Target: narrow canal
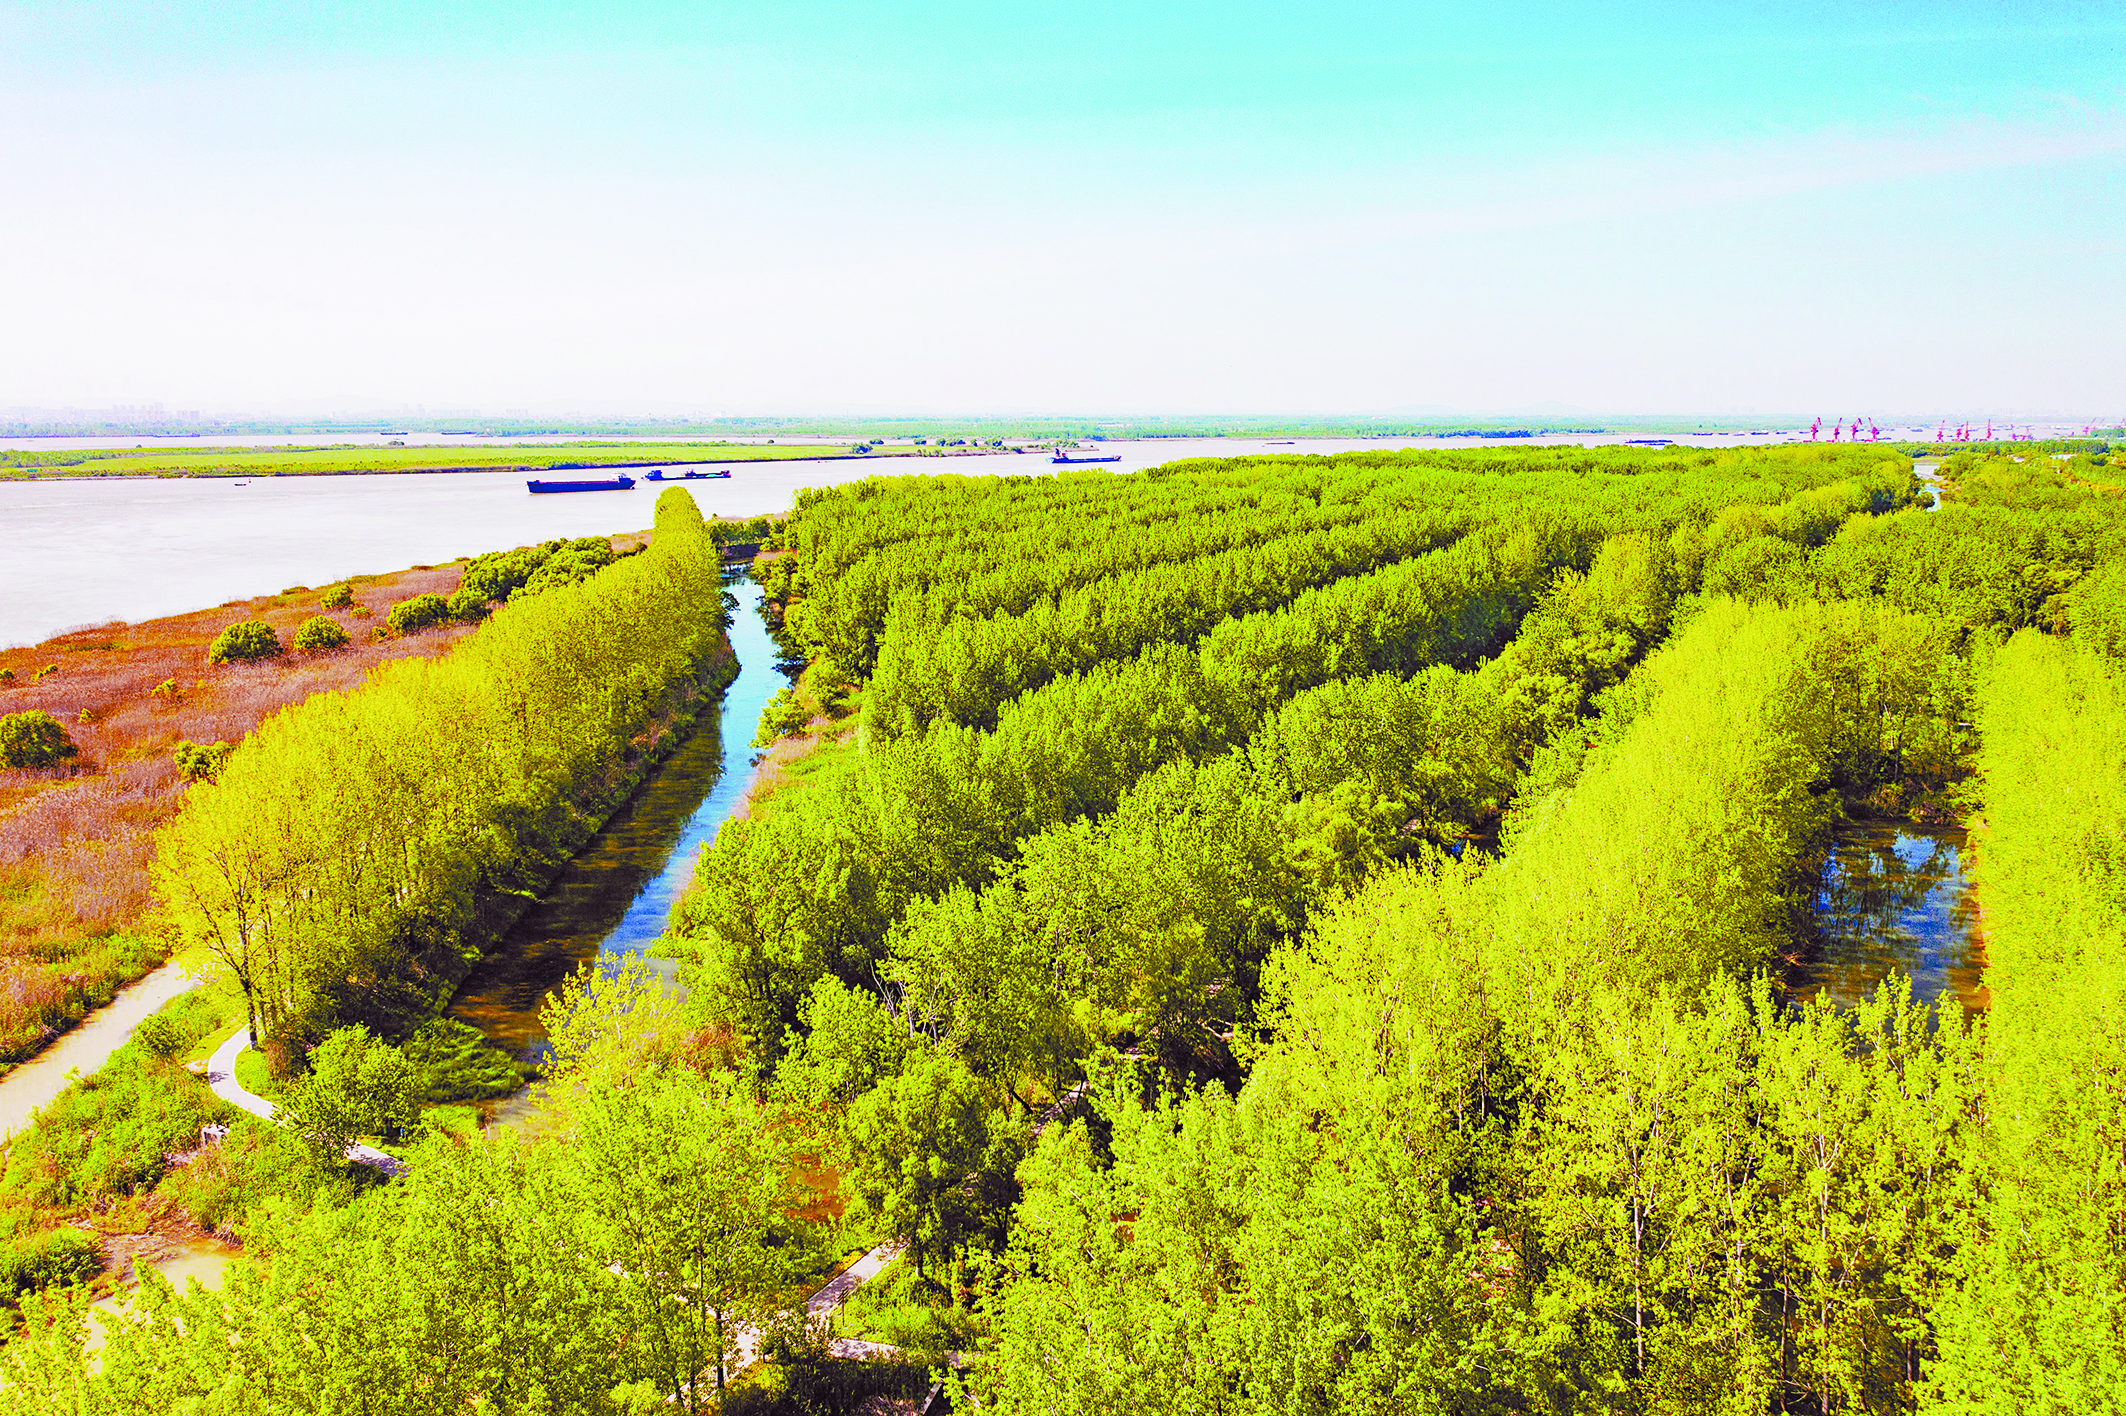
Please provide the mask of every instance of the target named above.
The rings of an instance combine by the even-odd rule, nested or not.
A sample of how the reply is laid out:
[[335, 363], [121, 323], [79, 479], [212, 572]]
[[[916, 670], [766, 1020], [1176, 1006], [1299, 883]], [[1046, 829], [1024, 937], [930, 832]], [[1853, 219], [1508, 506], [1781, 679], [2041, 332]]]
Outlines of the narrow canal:
[[766, 701], [787, 681], [775, 670], [778, 654], [761, 612], [762, 591], [738, 566], [726, 572], [725, 585], [738, 601], [729, 636], [740, 670], [725, 691], [720, 710], [653, 772], [588, 845], [559, 874], [540, 900], [475, 968], [452, 1003], [449, 1015], [478, 1026], [496, 1045], [526, 1056], [544, 1042], [537, 1015], [540, 1002], [568, 975], [591, 958], [639, 953], [664, 932], [672, 907], [685, 890], [699, 851], [741, 801], [750, 775], [753, 736]]
[[1983, 944], [1967, 868], [1970, 845], [1963, 829], [1899, 823], [1851, 822], [1839, 829], [1814, 896], [1804, 961], [1790, 975], [1791, 993], [1800, 1000], [1824, 994], [1845, 1007], [1865, 1000], [1894, 969], [1910, 975], [1916, 999], [1960, 1002], [1967, 1013], [1983, 1010], [1990, 1002], [1983, 978]]

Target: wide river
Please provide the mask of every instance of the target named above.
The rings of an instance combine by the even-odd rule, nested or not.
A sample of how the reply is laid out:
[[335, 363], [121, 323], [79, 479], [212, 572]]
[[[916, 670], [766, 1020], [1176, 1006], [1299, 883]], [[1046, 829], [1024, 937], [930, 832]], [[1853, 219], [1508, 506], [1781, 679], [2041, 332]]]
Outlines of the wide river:
[[[0, 646], [30, 644], [72, 628], [116, 620], [136, 621], [301, 585], [322, 586], [353, 574], [386, 572], [550, 539], [638, 530], [651, 524], [656, 485], [639, 481], [632, 492], [532, 496], [521, 472], [251, 478], [91, 478], [1, 482]], [[1045, 455], [1032, 451], [975, 457], [695, 464], [730, 467], [731, 479], [685, 483], [706, 515], [747, 516], [788, 510], [799, 488], [837, 483], [880, 472], [1037, 475], [1053, 471]], [[1108, 470], [1132, 471], [1187, 457], [1421, 447], [1617, 442], [1617, 436], [1532, 439], [1176, 439], [1105, 443], [1098, 453], [1120, 458]], [[1775, 440], [1723, 436], [1689, 440], [1707, 446]], [[500, 446], [497, 440], [441, 439], [451, 446]], [[324, 441], [262, 438], [247, 442]]]

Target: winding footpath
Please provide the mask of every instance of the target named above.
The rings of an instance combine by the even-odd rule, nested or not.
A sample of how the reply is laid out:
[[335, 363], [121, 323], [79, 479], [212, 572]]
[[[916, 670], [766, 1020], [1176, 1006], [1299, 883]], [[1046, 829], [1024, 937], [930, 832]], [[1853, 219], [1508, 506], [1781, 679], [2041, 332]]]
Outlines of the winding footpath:
[[[209, 1059], [205, 1077], [212, 1091], [223, 1100], [236, 1107], [270, 1122], [274, 1120], [276, 1108], [271, 1102], [248, 1091], [236, 1078], [235, 1069], [238, 1056], [252, 1045], [249, 1028], [239, 1028]], [[347, 1147], [346, 1156], [350, 1160], [373, 1167], [394, 1177], [404, 1174], [405, 1166], [397, 1158], [371, 1146], [355, 1143]]]
[[[241, 1027], [210, 1056], [205, 1078], [214, 1094], [233, 1106], [269, 1122], [275, 1120], [275, 1104], [245, 1089], [235, 1076], [236, 1060], [252, 1044], [249, 1030]], [[857, 1289], [881, 1273], [902, 1251], [902, 1243], [892, 1240], [869, 1251], [805, 1300], [808, 1319], [824, 1323]], [[347, 1158], [396, 1177], [407, 1171], [401, 1160], [373, 1147], [358, 1143], [348, 1146]], [[827, 1346], [835, 1357], [862, 1359], [891, 1355], [898, 1349], [850, 1338], [831, 1338]], [[740, 1336], [738, 1357], [732, 1368], [734, 1376], [759, 1358], [760, 1336], [749, 1331]]]

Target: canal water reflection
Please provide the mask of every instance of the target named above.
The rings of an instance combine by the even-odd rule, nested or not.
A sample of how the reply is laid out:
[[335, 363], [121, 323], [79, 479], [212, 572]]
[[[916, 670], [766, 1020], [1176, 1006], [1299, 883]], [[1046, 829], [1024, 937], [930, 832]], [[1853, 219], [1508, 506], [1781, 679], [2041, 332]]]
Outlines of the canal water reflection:
[[1814, 899], [1807, 957], [1791, 974], [1792, 993], [1800, 1000], [1825, 992], [1843, 1006], [1865, 1000], [1894, 968], [1912, 977], [1914, 998], [1931, 1001], [1951, 995], [1969, 1012], [1984, 1010], [1990, 1000], [1983, 980], [1984, 953], [1967, 871], [1968, 840], [1961, 828], [1862, 822], [1840, 827]]
[[582, 963], [595, 957], [640, 953], [664, 931], [672, 908], [690, 880], [695, 858], [743, 797], [751, 763], [751, 741], [764, 706], [786, 680], [774, 670], [778, 655], [761, 614], [762, 589], [735, 569], [726, 575], [726, 586], [739, 601], [729, 634], [740, 672], [726, 688], [720, 711], [656, 769], [464, 982], [448, 1013], [479, 1028], [495, 1043], [521, 1055], [532, 1055], [544, 1041], [536, 1013], [541, 1000]]

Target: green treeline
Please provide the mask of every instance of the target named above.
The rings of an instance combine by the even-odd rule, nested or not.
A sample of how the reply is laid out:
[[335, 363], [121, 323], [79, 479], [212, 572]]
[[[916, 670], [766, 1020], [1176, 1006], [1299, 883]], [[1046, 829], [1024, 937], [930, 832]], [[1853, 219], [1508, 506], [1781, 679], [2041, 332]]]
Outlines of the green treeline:
[[[1242, 747], [1294, 696], [1352, 679], [1472, 669], [1507, 643], [1531, 607], [1548, 595], [1540, 633], [1472, 688], [1454, 688], [1492, 727], [1482, 739], [1442, 748], [1459, 762], [1417, 834], [1459, 838], [1497, 807], [1526, 758], [1657, 637], [1702, 560], [1748, 538], [1822, 540], [1844, 515], [1911, 502], [1918, 491], [1904, 459], [1852, 452], [1647, 456], [1574, 450], [1473, 455], [1383, 454], [1187, 463], [1136, 477], [879, 479], [806, 496], [765, 579], [782, 604], [784, 632], [814, 663], [863, 679], [864, 746], [751, 818], [730, 823], [704, 857], [668, 948], [684, 960], [689, 981], [769, 1065], [798, 1025], [806, 994], [823, 978], [874, 988], [891, 969], [889, 935], [918, 903], [991, 884], [1045, 833], [1115, 812], [1134, 782], [1172, 764], [1201, 764]], [[1306, 869], [1325, 881], [1351, 872], [1331, 859], [1344, 836], [1394, 837], [1397, 804], [1425, 798], [1429, 755], [1388, 782], [1330, 782], [1323, 771], [1275, 807], [1302, 855], [1316, 838], [1333, 843]], [[1374, 557], [1322, 585], [1285, 568], [1306, 558], [1273, 528], [1332, 510], [1377, 539]], [[1176, 611], [1190, 568], [1205, 571], [1203, 610]], [[1275, 588], [1274, 603], [1218, 596], [1240, 582]], [[1240, 575], [1232, 545], [1252, 546], [1261, 566]], [[1125, 545], [1154, 564], [1142, 570], [1107, 559]], [[1118, 652], [1071, 672], [1099, 642]], [[918, 704], [918, 679], [947, 696]], [[972, 672], [972, 658], [994, 653], [990, 675]], [[1243, 989], [1221, 1005], [1247, 1013]], [[1451, 545], [1418, 549], [1449, 529]]]
[[[788, 1320], [826, 1253], [893, 1236], [908, 1254], [878, 1285], [887, 1336], [946, 1377], [957, 1409], [1002, 1413], [2006, 1412], [2116, 1409], [2126, 1366], [2126, 570], [2126, 501], [2092, 459], [1960, 454], [1943, 465], [1937, 507], [1905, 458], [1868, 447], [1722, 451], [1534, 450], [1196, 462], [1125, 477], [880, 479], [807, 494], [756, 573], [817, 705], [841, 712], [707, 847], [661, 949], [680, 960], [685, 1002], [584, 981], [556, 1015], [553, 1108], [525, 1133], [424, 1144], [410, 1182], [291, 1221], [223, 1297], [157, 1295], [84, 1386], [73, 1300], [31, 1301], [7, 1373], [32, 1409], [603, 1413], [711, 1405], [738, 1324], [777, 1327], [765, 1376], [725, 1411], [854, 1409]], [[1792, 998], [1827, 846], [1849, 817], [1968, 821], [1992, 1011], [1922, 1001], [1898, 973], [1858, 1007]], [[399, 866], [423, 851], [346, 820], [361, 847], [300, 898], [258, 872], [274, 936], [345, 940], [315, 994], [335, 997], [371, 945], [443, 922], [479, 893]], [[654, 566], [658, 549], [505, 609], [483, 636]], [[791, 1176], [827, 1174], [844, 1208], [837, 1245], [795, 1218]], [[393, 889], [359, 892], [374, 857]]]
[[[2121, 1250], [2121, 831], [2126, 828], [2126, 716], [2104, 640], [2070, 643], [2029, 631], [1995, 653], [1999, 585], [2102, 582], [2115, 560], [2056, 577], [2044, 542], [1972, 561], [1929, 553], [1928, 616], [1879, 602], [1817, 604], [1792, 589], [1848, 541], [1880, 533], [1860, 521], [1798, 560], [1786, 594], [1688, 607], [1686, 628], [1600, 702], [1599, 717], [1538, 753], [1495, 865], [1434, 861], [1374, 878], [1266, 966], [1259, 1046], [1242, 1087], [1175, 1090], [1151, 1106], [1118, 1068], [1092, 1127], [1035, 1149], [992, 1323], [996, 1361], [973, 1383], [991, 1410], [2077, 1411], [2114, 1408], [2126, 1357]], [[1853, 1013], [1785, 1004], [1770, 974], [1824, 828], [1890, 780], [1950, 776], [1980, 724], [1981, 893], [1994, 1012], [1977, 1026], [1911, 1003], [1897, 980]], [[2121, 510], [2109, 495], [2003, 465], [1990, 470], [2047, 496], [2066, 489], [2098, 520]], [[1907, 535], [1961, 541], [1970, 523], [1906, 515]]]
[[998, 706], [1060, 676], [1076, 673], [1158, 642], [1189, 642], [1228, 617], [1275, 607], [1301, 591], [1439, 546], [1460, 529], [1460, 521], [1420, 512], [1391, 522], [1370, 520], [1329, 530], [1312, 530], [1187, 561], [1117, 574], [1041, 601], [1024, 613], [978, 618], [956, 613], [939, 625], [927, 600], [896, 611], [888, 620], [865, 702], [867, 722], [882, 733], [908, 733], [941, 718], [973, 727], [993, 727]]
[[1961, 1282], [1940, 1320], [1940, 1359], [1932, 1371], [1944, 1411], [1975, 1412], [2098, 1410], [2117, 1406], [2126, 1368], [2126, 1022], [2126, 703], [2117, 657], [2027, 631], [2011, 640], [1988, 667], [1982, 711], [1985, 829], [1980, 858], [1991, 1010], [1984, 1110], [1987, 1123], [1976, 1226], [1956, 1258]]
[[1867, 772], [1899, 704], [1926, 696], [1937, 665], [1924, 652], [1884, 661], [1884, 646], [1944, 639], [1898, 612], [1851, 606], [1761, 609], [1715, 600], [1631, 678], [1638, 699], [1586, 754], [1575, 782], [1538, 805], [1490, 870], [1438, 859], [1377, 875], [1308, 937], [1270, 958], [1259, 1050], [1243, 1088], [1187, 1091], [1148, 1110], [1123, 1089], [1104, 1100], [1111, 1164], [1086, 1131], [1035, 1151], [994, 1328], [1000, 1349], [984, 1391], [1004, 1409], [1305, 1411], [1573, 1408], [1674, 1410], [1881, 1409], [1906, 1401], [1947, 1271], [1939, 1256], [1969, 1165], [1975, 1052], [1953, 1018], [1931, 1033], [1929, 1012], [1890, 988], [1857, 1014], [1785, 1008], [1762, 971], [1782, 942], [1792, 874], [1820, 840], [1847, 778]]
[[[792, 1134], [727, 1075], [674, 1066], [644, 1041], [659, 1010], [658, 985], [638, 974], [565, 989], [544, 1011], [556, 1044], [549, 1137], [509, 1132], [473, 1145], [437, 1138], [417, 1150], [407, 1175], [349, 1205], [320, 1204], [257, 1220], [248, 1240], [268, 1261], [234, 1260], [219, 1291], [174, 1292], [151, 1268], [127, 1313], [90, 1318], [85, 1289], [26, 1302], [24, 1327], [0, 1351], [0, 1376], [23, 1411], [239, 1414], [270, 1413], [598, 1413], [603, 1416], [714, 1412], [749, 1350], [771, 1336], [783, 1350], [807, 1348], [792, 1311], [818, 1258], [807, 1226], [790, 1219]], [[579, 1046], [583, 1036], [625, 1030], [636, 1044], [621, 1050]], [[244, 1118], [242, 1136], [271, 1130]]]
[[342, 1020], [402, 1037], [438, 1006], [488, 941], [607, 815], [674, 728], [689, 721], [730, 670], [720, 606], [719, 564], [690, 498], [675, 489], [660, 497], [652, 549], [579, 577], [572, 571], [536, 597], [518, 594], [448, 658], [388, 663], [353, 692], [316, 696], [269, 719], [227, 759], [216, 779], [193, 787], [183, 812], [159, 837], [155, 868], [158, 902], [182, 947], [205, 954], [243, 990], [255, 1036], [295, 1057]]
[[869, 677], [892, 608], [940, 628], [954, 616], [1019, 615], [1044, 599], [1122, 572], [1199, 558], [1311, 530], [1325, 532], [1399, 510], [1463, 506], [1474, 520], [1499, 519], [1500, 501], [1593, 504], [1634, 523], [1685, 517], [1701, 523], [1729, 505], [1776, 506], [1801, 489], [1845, 479], [1885, 506], [1911, 499], [1909, 465], [1901, 456], [1825, 449], [1772, 452], [1637, 454], [1608, 449], [1353, 453], [1329, 457], [1276, 456], [1180, 462], [1132, 476], [882, 478], [801, 493], [788, 539], [794, 553], [771, 582], [794, 592], [788, 629], [808, 659], [828, 655], [848, 673]]

